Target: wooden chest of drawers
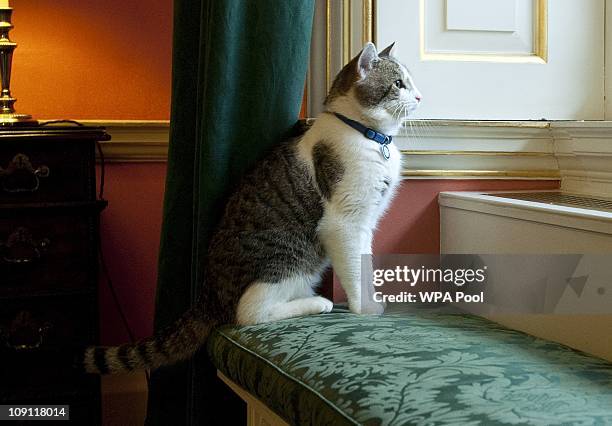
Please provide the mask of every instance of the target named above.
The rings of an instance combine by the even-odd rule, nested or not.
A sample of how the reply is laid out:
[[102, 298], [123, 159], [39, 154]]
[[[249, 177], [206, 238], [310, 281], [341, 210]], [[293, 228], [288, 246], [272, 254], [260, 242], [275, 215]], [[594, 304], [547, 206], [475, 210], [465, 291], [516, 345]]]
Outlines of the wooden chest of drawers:
[[70, 419], [81, 424], [95, 425], [100, 423], [100, 394], [98, 377], [77, 373], [71, 366], [71, 350], [75, 348], [98, 342], [98, 311], [97, 298], [99, 215], [107, 203], [96, 198], [95, 148], [97, 141], [110, 139], [102, 128], [64, 127], [37, 127], [0, 130], [0, 404], [47, 404], [70, 405]]

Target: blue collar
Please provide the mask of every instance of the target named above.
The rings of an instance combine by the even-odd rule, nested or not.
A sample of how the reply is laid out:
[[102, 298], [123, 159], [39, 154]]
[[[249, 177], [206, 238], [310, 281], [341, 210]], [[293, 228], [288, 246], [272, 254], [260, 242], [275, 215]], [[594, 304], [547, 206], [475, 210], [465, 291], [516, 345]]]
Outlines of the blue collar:
[[341, 114], [337, 113], [333, 113], [336, 117], [352, 128], [363, 134], [363, 136], [379, 144], [381, 153], [384, 159], [387, 160], [390, 158], [390, 152], [388, 146], [393, 140], [392, 136], [381, 133], [369, 128], [364, 125]]

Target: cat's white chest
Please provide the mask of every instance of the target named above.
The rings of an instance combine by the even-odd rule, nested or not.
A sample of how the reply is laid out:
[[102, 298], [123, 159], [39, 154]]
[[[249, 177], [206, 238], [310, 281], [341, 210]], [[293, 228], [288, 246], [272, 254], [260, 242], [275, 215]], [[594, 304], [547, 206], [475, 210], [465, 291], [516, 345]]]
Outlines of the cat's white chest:
[[387, 182], [390, 187], [394, 187], [398, 182], [400, 177], [401, 161], [401, 154], [394, 144], [387, 145], [389, 155], [387, 159], [383, 152], [382, 147], [375, 142], [362, 140], [362, 147], [357, 155], [362, 159], [356, 158], [352, 160], [360, 166], [357, 172], [374, 184], [380, 181]]
[[390, 148], [391, 155], [389, 160], [388, 171], [389, 169], [389, 174], [393, 181], [393, 187], [395, 188], [398, 184], [401, 179], [402, 155], [398, 148], [394, 145], [391, 145]]

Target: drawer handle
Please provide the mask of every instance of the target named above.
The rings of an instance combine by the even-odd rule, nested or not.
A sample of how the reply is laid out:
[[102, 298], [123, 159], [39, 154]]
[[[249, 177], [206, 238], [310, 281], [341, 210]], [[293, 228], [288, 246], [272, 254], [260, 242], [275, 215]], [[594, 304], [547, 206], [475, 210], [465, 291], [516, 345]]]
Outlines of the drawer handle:
[[0, 166], [0, 179], [2, 182], [2, 189], [6, 192], [10, 193], [29, 192], [35, 192], [39, 189], [40, 183], [40, 178], [45, 178], [49, 176], [50, 170], [47, 166], [43, 165], [35, 169], [30, 160], [25, 154], [20, 153], [15, 155], [5, 169]]
[[34, 240], [31, 231], [24, 227], [19, 227], [11, 234], [5, 242], [0, 241], [0, 252], [2, 255], [2, 260], [7, 263], [16, 264], [26, 264], [31, 263], [41, 258], [42, 254], [48, 247], [50, 243], [49, 239], [45, 238], [38, 240]]
[[21, 311], [16, 316], [8, 328], [8, 330], [3, 330], [3, 336], [6, 347], [18, 351], [34, 350], [43, 346], [46, 334], [52, 329], [51, 323], [45, 323], [41, 325], [39, 321], [34, 320], [29, 312], [25, 311]]

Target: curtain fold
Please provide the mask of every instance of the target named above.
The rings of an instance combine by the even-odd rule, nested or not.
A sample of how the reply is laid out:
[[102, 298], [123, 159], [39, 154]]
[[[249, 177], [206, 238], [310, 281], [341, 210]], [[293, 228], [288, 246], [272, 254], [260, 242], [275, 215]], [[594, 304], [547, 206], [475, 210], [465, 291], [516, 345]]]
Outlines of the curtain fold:
[[[209, 238], [220, 216], [226, 197], [239, 180], [290, 128], [298, 118], [307, 68], [315, 0], [174, 0], [173, 79], [170, 140], [156, 301], [155, 330], [170, 324], [194, 303], [205, 280], [202, 268]], [[204, 352], [200, 352], [192, 361], [173, 367], [161, 369], [152, 374], [149, 392], [147, 425], [165, 425], [233, 424], [245, 420], [239, 405], [232, 408], [220, 405], [227, 396]]]

